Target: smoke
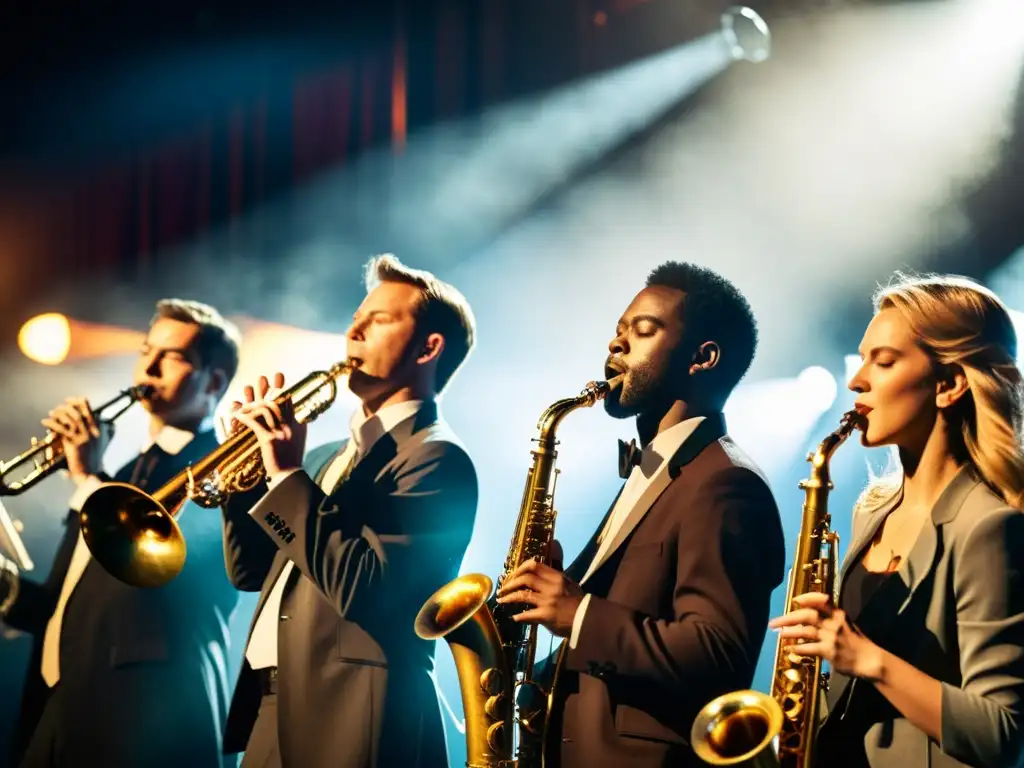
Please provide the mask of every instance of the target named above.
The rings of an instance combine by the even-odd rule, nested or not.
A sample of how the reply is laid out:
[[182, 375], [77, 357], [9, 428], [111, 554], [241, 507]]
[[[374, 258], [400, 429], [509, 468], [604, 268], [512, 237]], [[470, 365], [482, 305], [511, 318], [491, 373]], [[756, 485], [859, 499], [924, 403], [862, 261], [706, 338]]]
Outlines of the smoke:
[[[492, 272], [497, 255], [515, 258], [515, 273], [530, 272], [522, 287], [536, 303], [550, 297], [548, 320], [558, 327], [561, 312], [578, 342], [594, 306], [602, 306], [603, 328], [610, 329], [623, 305], [622, 284], [639, 289], [646, 269], [669, 257], [706, 263], [737, 281], [750, 298], [762, 323], [761, 373], [791, 374], [806, 362], [793, 359], [794, 345], [821, 343], [812, 332], [852, 287], [884, 280], [896, 266], [923, 267], [942, 246], [971, 240], [970, 225], [959, 204], [964, 194], [990, 174], [998, 162], [1010, 127], [1010, 108], [1024, 50], [1020, 28], [988, 2], [942, 3], [846, 9], [786, 21], [773, 27], [774, 59], [758, 68], [733, 69], [720, 76], [700, 111], [666, 127], [591, 183], [573, 189], [545, 223], [523, 226], [458, 274], [463, 281]], [[502, 274], [505, 287], [516, 277]]]
[[[926, 268], [936, 249], [973, 236], [959, 203], [964, 193], [988, 176], [1000, 159], [1022, 53], [1019, 33], [986, 2], [841, 9], [774, 24], [773, 60], [757, 67], [735, 67], [718, 77], [697, 112], [666, 124], [647, 141], [624, 152], [598, 174], [566, 191], [555, 206], [517, 225], [476, 257], [444, 272], [475, 304], [481, 342], [447, 398], [457, 406], [445, 410], [481, 465], [482, 508], [512, 515], [538, 414], [555, 399], [576, 393], [589, 380], [597, 377], [618, 317], [654, 266], [670, 258], [705, 263], [735, 281], [750, 299], [760, 324], [761, 345], [748, 381], [794, 376], [808, 364], [821, 364], [841, 374], [845, 349], [836, 349], [827, 324], [836, 307], [860, 290], [866, 319], [871, 287], [898, 267]], [[559, 527], [567, 551], [575, 551], [592, 529], [596, 502], [614, 491], [593, 483], [594, 469], [614, 467], [614, 437], [629, 437], [633, 425], [582, 412], [564, 424]], [[470, 567], [491, 561], [505, 543], [479, 539], [469, 554]], [[788, 418], [770, 398], [761, 407], [765, 418]], [[501, 407], [479, 407], [481, 393]]]

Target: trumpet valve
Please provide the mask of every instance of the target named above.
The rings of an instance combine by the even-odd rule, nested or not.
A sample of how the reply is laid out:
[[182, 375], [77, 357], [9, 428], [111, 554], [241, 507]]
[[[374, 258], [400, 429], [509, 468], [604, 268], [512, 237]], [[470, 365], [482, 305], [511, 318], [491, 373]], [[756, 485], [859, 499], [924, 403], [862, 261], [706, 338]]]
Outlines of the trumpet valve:
[[210, 508], [220, 506], [227, 501], [228, 495], [223, 490], [219, 474], [216, 470], [203, 477], [197, 482], [190, 466], [187, 471], [188, 475], [186, 490], [187, 490], [187, 497], [201, 507]]

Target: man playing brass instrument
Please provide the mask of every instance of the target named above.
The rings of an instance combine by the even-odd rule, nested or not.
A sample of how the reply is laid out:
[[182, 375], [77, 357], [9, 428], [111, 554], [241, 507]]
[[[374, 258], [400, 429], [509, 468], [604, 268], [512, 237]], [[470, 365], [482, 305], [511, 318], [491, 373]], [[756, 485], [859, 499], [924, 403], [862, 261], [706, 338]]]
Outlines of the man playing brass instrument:
[[211, 415], [238, 367], [238, 330], [211, 307], [195, 302], [174, 299], [160, 302], [134, 368], [134, 384], [153, 388], [143, 405], [149, 413], [149, 430], [139, 455], [109, 478], [100, 467], [111, 435], [107, 425], [98, 421], [85, 398], [71, 398], [52, 410], [42, 425], [61, 437], [69, 474], [78, 487], [70, 502], [65, 531], [47, 581], [40, 584], [20, 579], [10, 563], [0, 569], [0, 615], [6, 624], [36, 636], [24, 690], [12, 762], [26, 767], [102, 765], [106, 768], [191, 766], [213, 768], [223, 765], [221, 739], [227, 703], [227, 624], [239, 598], [223, 573], [220, 532], [207, 515], [185, 513], [180, 522], [189, 542], [188, 560], [180, 577], [162, 589], [145, 590], [131, 587], [113, 578], [93, 559], [80, 534], [78, 509], [93, 490], [110, 479], [153, 490], [217, 446]]
[[537, 622], [568, 641], [562, 670], [556, 685], [552, 725], [560, 736], [561, 766], [687, 766], [699, 764], [688, 743], [691, 724], [700, 708], [717, 695], [750, 686], [767, 626], [770, 594], [783, 578], [784, 548], [779, 514], [770, 489], [757, 468], [727, 436], [721, 409], [749, 366], [756, 346], [756, 325], [748, 303], [731, 283], [708, 269], [684, 263], [666, 263], [656, 269], [617, 323], [607, 363], [607, 379], [625, 373], [622, 385], [605, 399], [606, 411], [615, 418], [635, 417], [642, 448], [625, 444], [619, 473], [628, 480], [593, 537], [566, 572], [532, 561], [521, 566], [499, 592], [499, 602], [532, 606], [516, 616], [517, 621]]
[[423, 271], [408, 269], [392, 256], [381, 256], [367, 265], [367, 293], [347, 332], [347, 358], [356, 365], [348, 384], [363, 406], [352, 416], [350, 439], [321, 446], [303, 458], [305, 432], [288, 401], [274, 402], [284, 380], [278, 373], [271, 391], [265, 378], [245, 391], [247, 403], [236, 411], [238, 421], [258, 435], [268, 483], [228, 504], [224, 512], [227, 568], [238, 589], [261, 592], [229, 718], [224, 744], [229, 751], [244, 751], [243, 767], [356, 768], [447, 765], [443, 723], [431, 676], [435, 644], [416, 637], [413, 624], [419, 608], [435, 588], [456, 576], [472, 533], [477, 503], [477, 482], [473, 462], [439, 414], [436, 400], [474, 346], [474, 321], [468, 302], [452, 287]]

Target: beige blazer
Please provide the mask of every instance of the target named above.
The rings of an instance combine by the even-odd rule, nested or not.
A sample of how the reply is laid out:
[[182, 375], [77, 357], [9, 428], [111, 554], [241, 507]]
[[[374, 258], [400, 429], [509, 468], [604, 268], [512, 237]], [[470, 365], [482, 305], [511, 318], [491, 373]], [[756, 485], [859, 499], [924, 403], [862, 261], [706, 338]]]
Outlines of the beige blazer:
[[[979, 480], [971, 468], [964, 468], [941, 494], [911, 551], [892, 579], [885, 583], [864, 607], [856, 624], [867, 634], [880, 639], [895, 654], [942, 683], [941, 745], [936, 743], [893, 709], [880, 716], [865, 735], [866, 754], [871, 768], [899, 768], [973, 766], [977, 768], [1009, 768], [1020, 763], [1024, 741], [1024, 533], [1024, 513], [1010, 507]], [[851, 702], [872, 684], [833, 673], [828, 697], [829, 709], [818, 738], [828, 740], [830, 728], [841, 727], [842, 717]], [[860, 558], [899, 498], [879, 509], [855, 513], [851, 545], [843, 565], [840, 588], [851, 565]]]

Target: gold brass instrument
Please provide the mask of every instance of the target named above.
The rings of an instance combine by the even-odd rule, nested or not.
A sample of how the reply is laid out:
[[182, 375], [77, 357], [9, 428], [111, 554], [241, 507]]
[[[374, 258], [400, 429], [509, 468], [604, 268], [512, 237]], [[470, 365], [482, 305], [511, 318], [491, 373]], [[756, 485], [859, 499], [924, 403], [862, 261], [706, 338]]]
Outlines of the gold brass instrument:
[[[492, 580], [484, 574], [466, 574], [441, 587], [425, 602], [415, 620], [416, 635], [425, 640], [446, 639], [456, 664], [464, 710], [468, 768], [531, 768], [541, 765], [547, 717], [547, 694], [533, 678], [537, 635], [536, 626], [522, 626], [511, 619], [524, 606], [500, 605], [491, 597]], [[555, 402], [540, 417], [535, 449], [511, 544], [497, 588], [523, 563], [535, 557], [546, 563], [553, 535], [556, 512], [553, 505], [556, 475], [556, 429], [567, 414], [579, 408], [593, 406], [621, 383], [621, 376], [608, 381], [590, 382], [580, 395]], [[513, 722], [519, 725], [519, 744], [513, 759]]]
[[[61, 436], [49, 431], [42, 440], [33, 438], [29, 449], [7, 462], [0, 462], [0, 496], [12, 496], [21, 494], [58, 470], [67, 466]], [[97, 421], [114, 422], [137, 401], [146, 399], [152, 395], [153, 387], [146, 385], [137, 385], [122, 391], [116, 396], [92, 410]], [[126, 399], [127, 403], [122, 408], [106, 418], [101, 418], [104, 412]]]
[[[105, 483], [87, 498], [80, 513], [81, 532], [94, 558], [114, 577], [131, 586], [153, 588], [165, 585], [177, 576], [185, 562], [186, 544], [175, 516], [188, 499], [207, 509], [223, 504], [231, 494], [251, 489], [262, 479], [265, 473], [256, 436], [249, 428], [234, 431], [220, 446], [194, 465], [188, 467], [150, 495], [126, 483]], [[275, 400], [279, 405], [290, 398], [294, 408], [296, 420], [302, 423], [311, 422], [331, 406], [337, 395], [337, 380], [351, 372], [355, 366], [347, 360], [336, 364], [326, 371], [315, 371], [279, 395]]]
[[[718, 697], [703, 708], [694, 721], [691, 731], [691, 744], [697, 756], [709, 765], [751, 768], [810, 768], [813, 761], [820, 692], [827, 690], [828, 676], [821, 672], [821, 660], [784, 653], [785, 644], [793, 642], [780, 637], [777, 644], [770, 695], [750, 690], [732, 692]], [[838, 561], [838, 535], [831, 530], [828, 497], [833, 486], [830, 476], [830, 460], [837, 449], [862, 422], [862, 418], [855, 410], [843, 414], [839, 428], [827, 436], [807, 459], [812, 466], [809, 478], [800, 482], [805, 498], [793, 567], [790, 573], [785, 605], [788, 609], [796, 596], [809, 592], [820, 592], [835, 596]]]

